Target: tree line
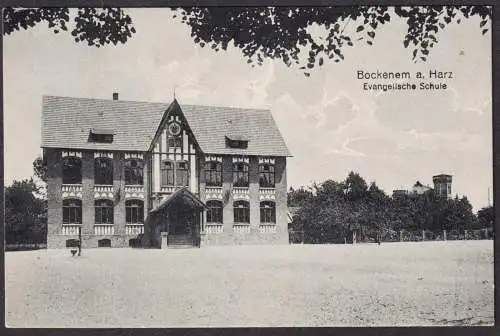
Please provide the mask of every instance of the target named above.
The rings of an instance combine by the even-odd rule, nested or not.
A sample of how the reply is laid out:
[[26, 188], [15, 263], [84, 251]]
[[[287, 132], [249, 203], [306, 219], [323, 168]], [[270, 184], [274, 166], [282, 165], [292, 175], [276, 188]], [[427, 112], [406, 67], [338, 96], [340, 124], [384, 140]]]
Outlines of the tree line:
[[290, 188], [288, 195], [288, 206], [293, 209], [293, 218], [290, 229], [293, 233], [301, 232], [303, 242], [310, 243], [338, 243], [353, 242], [357, 240], [370, 241], [381, 241], [394, 239], [402, 231], [420, 231], [425, 230], [436, 233], [440, 233], [444, 230], [449, 231], [459, 231], [481, 229], [493, 229], [494, 211], [492, 206], [485, 207], [474, 214], [470, 203], [465, 196], [452, 198], [440, 197], [431, 189], [422, 193], [410, 193], [396, 197], [390, 197], [373, 182], [368, 185], [358, 173], [350, 172], [345, 180], [340, 182], [329, 179], [321, 183], [297, 189]]

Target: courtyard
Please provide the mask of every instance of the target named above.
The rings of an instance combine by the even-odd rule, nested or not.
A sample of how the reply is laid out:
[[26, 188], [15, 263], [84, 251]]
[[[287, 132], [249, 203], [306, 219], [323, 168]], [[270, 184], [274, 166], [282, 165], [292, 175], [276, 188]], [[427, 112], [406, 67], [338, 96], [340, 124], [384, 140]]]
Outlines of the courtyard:
[[69, 250], [44, 250], [6, 253], [5, 264], [6, 311], [5, 318], [7, 327], [163, 327], [296, 326], [373, 326], [494, 325], [494, 298], [493, 241], [480, 241], [461, 241], [343, 245], [225, 246], [164, 250], [123, 248], [118, 250], [106, 248], [83, 250], [81, 257], [71, 257]]

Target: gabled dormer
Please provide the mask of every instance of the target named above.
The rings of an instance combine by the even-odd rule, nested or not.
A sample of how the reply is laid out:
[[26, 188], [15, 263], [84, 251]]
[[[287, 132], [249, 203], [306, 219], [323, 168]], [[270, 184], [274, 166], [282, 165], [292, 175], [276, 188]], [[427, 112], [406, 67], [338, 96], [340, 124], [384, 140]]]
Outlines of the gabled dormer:
[[111, 129], [97, 128], [91, 128], [89, 131], [88, 141], [90, 142], [99, 143], [112, 143], [114, 139], [115, 131]]

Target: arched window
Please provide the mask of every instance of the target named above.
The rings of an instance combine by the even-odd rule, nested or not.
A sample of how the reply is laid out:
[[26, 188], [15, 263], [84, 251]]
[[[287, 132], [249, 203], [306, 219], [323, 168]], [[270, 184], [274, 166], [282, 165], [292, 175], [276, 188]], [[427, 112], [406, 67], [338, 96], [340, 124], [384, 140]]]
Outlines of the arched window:
[[64, 157], [62, 161], [62, 176], [63, 184], [82, 184], [82, 160], [78, 157], [74, 157], [70, 156], [68, 157]]
[[98, 224], [113, 224], [114, 220], [113, 211], [113, 203], [111, 200], [103, 199], [101, 200], [96, 200], [95, 203], [95, 223]]
[[223, 203], [220, 201], [215, 200], [211, 200], [206, 203], [209, 209], [207, 212], [207, 223], [223, 223]]
[[163, 161], [161, 165], [161, 185], [164, 186], [173, 186], [174, 184], [174, 171], [173, 162], [169, 161]]
[[249, 202], [240, 200], [239, 201], [235, 201], [233, 205], [234, 207], [233, 212], [234, 210], [234, 222], [237, 223], [250, 223], [250, 215]]
[[248, 187], [249, 183], [249, 168], [248, 164], [241, 162], [235, 162], [237, 163], [233, 163], [233, 186], [238, 187]]
[[63, 224], [81, 224], [82, 222], [82, 203], [80, 200], [76, 199], [67, 199], [63, 200]]
[[127, 159], [124, 164], [125, 174], [125, 185], [143, 185], [143, 161], [139, 159]]
[[126, 223], [128, 224], [132, 224], [143, 223], [144, 221], [144, 205], [143, 201], [137, 200], [128, 200], [125, 202], [126, 212]]
[[96, 185], [113, 185], [113, 162], [111, 158], [105, 157], [99, 157], [94, 159], [94, 179]]
[[260, 203], [260, 222], [263, 223], [276, 223], [276, 212], [275, 203], [271, 201], [264, 201]]
[[188, 186], [189, 175], [188, 162], [177, 162], [176, 179], [176, 185], [179, 186]]
[[215, 161], [205, 162], [204, 166], [205, 178], [206, 186], [222, 186], [222, 163], [220, 162]]
[[275, 167], [273, 164], [265, 163], [264, 163], [259, 165], [259, 183], [260, 187], [269, 188], [274, 188], [275, 186]]

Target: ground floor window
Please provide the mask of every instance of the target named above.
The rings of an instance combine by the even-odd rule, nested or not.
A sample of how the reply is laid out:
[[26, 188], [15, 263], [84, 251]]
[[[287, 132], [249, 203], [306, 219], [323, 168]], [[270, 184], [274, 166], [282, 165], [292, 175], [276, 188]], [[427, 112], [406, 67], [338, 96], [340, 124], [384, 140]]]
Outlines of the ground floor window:
[[143, 201], [137, 200], [129, 200], [127, 201], [126, 202], [126, 223], [129, 224], [143, 223], [144, 221], [144, 205]]
[[110, 200], [96, 200], [95, 203], [95, 223], [98, 224], [113, 224], [114, 220], [113, 211], [113, 202]]
[[70, 239], [66, 240], [66, 247], [69, 248], [74, 247], [72, 248], [78, 247], [79, 243], [79, 240], [75, 239]]
[[63, 224], [81, 224], [82, 222], [82, 203], [80, 200], [76, 199], [66, 199], [68, 200], [63, 200]]
[[260, 203], [260, 222], [263, 223], [276, 223], [276, 212], [275, 203], [270, 201], [265, 201]]
[[234, 203], [234, 223], [250, 223], [250, 212], [249, 203], [246, 201], [237, 201], [235, 202]]
[[100, 239], [102, 240], [98, 240], [98, 247], [111, 247], [111, 243], [110, 239]]
[[207, 212], [207, 223], [223, 223], [223, 205], [221, 201], [212, 200], [207, 202], [207, 205], [209, 209]]

